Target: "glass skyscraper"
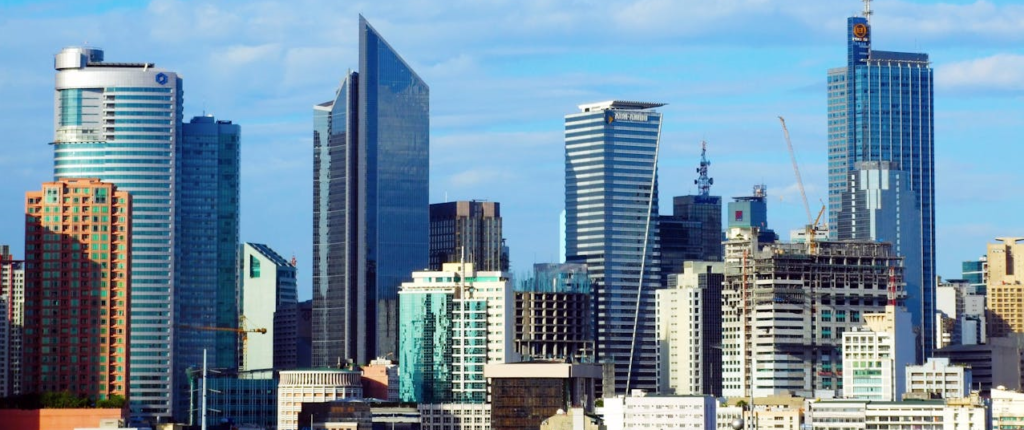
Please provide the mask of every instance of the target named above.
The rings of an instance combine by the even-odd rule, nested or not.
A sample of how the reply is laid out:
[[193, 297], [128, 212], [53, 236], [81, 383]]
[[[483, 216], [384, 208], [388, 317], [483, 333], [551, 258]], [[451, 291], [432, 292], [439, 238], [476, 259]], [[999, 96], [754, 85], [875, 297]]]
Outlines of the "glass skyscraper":
[[133, 199], [131, 251], [132, 266], [130, 293], [130, 398], [132, 414], [168, 420], [172, 411], [171, 389], [175, 378], [184, 378], [182, 374], [174, 373], [173, 339], [175, 278], [175, 180], [176, 148], [182, 125], [182, 80], [173, 72], [157, 68], [151, 63], [122, 63], [104, 62], [103, 50], [83, 47], [64, 48], [56, 57], [54, 164], [55, 178], [96, 178], [116, 184], [119, 189], [130, 192]]
[[920, 235], [921, 275], [920, 292], [908, 291], [908, 297], [919, 296], [921, 301], [908, 301], [907, 305], [919, 333], [922, 357], [928, 356], [933, 343], [931, 337], [934, 332], [935, 259], [934, 238], [934, 151], [933, 72], [927, 54], [880, 51], [871, 49], [871, 31], [868, 19], [861, 17], [850, 17], [847, 22], [847, 67], [828, 70], [829, 218], [833, 238], [841, 231], [850, 228], [839, 215], [843, 208], [842, 194], [849, 189], [849, 178], [859, 162], [889, 161], [894, 169], [909, 174], [911, 188], [916, 194], [916, 204], [920, 214]]
[[174, 308], [177, 333], [173, 348], [175, 360], [175, 414], [180, 419], [187, 417], [189, 406], [189, 381], [184, 377], [187, 367], [199, 368], [202, 364], [204, 349], [208, 351], [210, 366], [231, 369], [238, 368], [238, 335], [234, 332], [192, 329], [182, 326], [233, 328], [238, 327], [238, 306], [237, 299], [238, 281], [240, 126], [211, 116], [200, 116], [183, 125], [181, 143], [177, 146], [176, 275]]
[[429, 228], [428, 175], [429, 169], [429, 88], [364, 18], [359, 16], [359, 73], [348, 72], [333, 100], [314, 107], [314, 211], [313, 366], [329, 366], [348, 358], [364, 364], [375, 356], [398, 352], [398, 287], [412, 272], [428, 266]]
[[[630, 389], [656, 390], [658, 350], [655, 320], [655, 291], [661, 287], [656, 168], [655, 154], [659, 143], [662, 115], [653, 109], [664, 105], [659, 103], [610, 101], [579, 106], [582, 111], [565, 117], [566, 171], [565, 187], [566, 231], [566, 262], [586, 264], [592, 281], [596, 318], [596, 357], [599, 362], [614, 363], [614, 387], [601, 386], [605, 395]], [[642, 273], [642, 291], [638, 295]]]

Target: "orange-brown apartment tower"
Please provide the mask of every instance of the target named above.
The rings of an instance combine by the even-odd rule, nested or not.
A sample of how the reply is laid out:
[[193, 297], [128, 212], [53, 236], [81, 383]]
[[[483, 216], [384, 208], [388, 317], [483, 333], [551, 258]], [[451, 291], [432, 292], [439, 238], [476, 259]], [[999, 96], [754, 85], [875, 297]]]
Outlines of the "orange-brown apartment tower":
[[67, 391], [94, 399], [105, 399], [112, 395], [128, 397], [129, 375], [129, 308], [131, 212], [131, 197], [111, 184], [94, 179], [64, 179], [59, 181], [43, 183], [42, 190], [26, 192], [25, 259], [25, 325], [23, 355], [23, 392]]

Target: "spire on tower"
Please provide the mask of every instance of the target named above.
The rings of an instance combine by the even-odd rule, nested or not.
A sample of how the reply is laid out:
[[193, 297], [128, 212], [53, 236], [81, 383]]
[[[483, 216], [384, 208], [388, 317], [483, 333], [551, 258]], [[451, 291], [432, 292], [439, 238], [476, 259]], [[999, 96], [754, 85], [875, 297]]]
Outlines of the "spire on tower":
[[873, 0], [863, 0], [864, 4], [864, 9], [863, 14], [864, 18], [868, 20], [869, 24], [872, 13], [871, 8], [871, 1]]
[[713, 183], [713, 178], [708, 177], [708, 168], [711, 164], [706, 155], [706, 142], [702, 140], [702, 148], [700, 165], [697, 169], [698, 177], [694, 182], [698, 187], [698, 195], [705, 197], [709, 196], [710, 187]]

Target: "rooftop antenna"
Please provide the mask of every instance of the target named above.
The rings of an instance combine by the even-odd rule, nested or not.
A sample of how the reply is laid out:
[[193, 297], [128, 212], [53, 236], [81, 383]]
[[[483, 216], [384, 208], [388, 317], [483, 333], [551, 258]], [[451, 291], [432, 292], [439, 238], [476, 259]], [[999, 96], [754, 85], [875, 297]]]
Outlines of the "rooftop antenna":
[[868, 22], [870, 25], [871, 14], [872, 16], [871, 5], [871, 1], [873, 0], [863, 0], [864, 4], [864, 8], [863, 15], [864, 17]]
[[701, 155], [701, 159], [698, 169], [697, 167], [698, 178], [693, 182], [697, 185], [699, 196], [708, 197], [710, 187], [713, 183], [713, 178], [708, 177], [708, 168], [711, 164], [706, 155], [706, 141], [702, 141], [701, 145], [702, 149]]

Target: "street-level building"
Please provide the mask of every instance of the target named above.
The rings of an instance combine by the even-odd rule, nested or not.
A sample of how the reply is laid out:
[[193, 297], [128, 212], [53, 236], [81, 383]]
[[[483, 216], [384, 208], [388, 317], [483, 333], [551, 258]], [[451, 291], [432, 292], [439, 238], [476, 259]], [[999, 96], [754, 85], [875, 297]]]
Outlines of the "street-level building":
[[925, 364], [906, 366], [907, 393], [922, 396], [926, 398], [939, 398], [946, 399], [969, 397], [972, 387], [971, 369], [965, 366], [951, 363], [949, 358], [933, 358], [928, 359]]
[[324, 403], [342, 399], [363, 398], [360, 372], [344, 369], [312, 369], [280, 371], [277, 389], [277, 430], [296, 430], [300, 429], [299, 416], [303, 403]]
[[1006, 390], [1005, 387], [995, 387], [990, 391], [992, 420], [992, 429], [1005, 430], [1024, 430], [1024, 393], [1017, 391]]
[[717, 400], [711, 396], [649, 396], [640, 390], [636, 390], [629, 396], [605, 397], [602, 416], [607, 430], [634, 430], [655, 428], [668, 430], [685, 429], [697, 430], [714, 429], [716, 425], [716, 416]]
[[899, 400], [907, 388], [907, 379], [903, 369], [915, 363], [916, 350], [914, 346], [914, 338], [912, 316], [905, 308], [894, 306], [886, 306], [885, 312], [877, 314], [863, 314], [865, 326], [842, 333], [842, 357], [843, 397], [853, 399], [889, 401]]

